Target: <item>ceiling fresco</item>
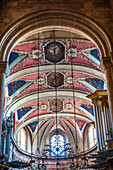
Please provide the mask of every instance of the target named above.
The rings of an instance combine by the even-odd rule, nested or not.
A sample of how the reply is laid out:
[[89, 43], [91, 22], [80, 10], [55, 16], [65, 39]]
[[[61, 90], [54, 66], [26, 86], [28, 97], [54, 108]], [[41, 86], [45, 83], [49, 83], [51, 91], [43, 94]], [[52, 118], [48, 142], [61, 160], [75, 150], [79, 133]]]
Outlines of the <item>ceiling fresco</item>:
[[34, 121], [36, 122], [33, 122], [29, 124], [28, 125], [33, 133], [35, 132], [36, 127], [38, 123], [38, 121]]
[[59, 112], [63, 110], [63, 101], [59, 99], [54, 99], [49, 102], [49, 107], [51, 112]]
[[60, 73], [56, 72], [54, 72], [50, 73], [47, 77], [47, 84], [52, 87], [59, 87], [63, 85], [64, 83], [64, 75]]
[[20, 120], [26, 113], [32, 109], [32, 107], [25, 107], [17, 110], [18, 120]]
[[[10, 75], [7, 79], [5, 90], [5, 100], [4, 113], [7, 114], [10, 107], [11, 107], [14, 114], [14, 125], [13, 134], [17, 133], [22, 127], [27, 127], [29, 130], [34, 140], [37, 133], [37, 129], [44, 133], [44, 129], [48, 128], [47, 133], [51, 133], [56, 129], [55, 113], [58, 112], [58, 128], [66, 133], [70, 131], [68, 127], [74, 131], [76, 129], [81, 138], [83, 138], [83, 133], [88, 123], [94, 121], [94, 113], [93, 106], [90, 100], [86, 98], [87, 95], [93, 92], [98, 89], [100, 90], [105, 89], [106, 84], [105, 80], [104, 75], [100, 70], [100, 53], [98, 49], [95, 44], [90, 41], [86, 40], [76, 39], [56, 39], [58, 40], [50, 39], [38, 39], [24, 42], [24, 41], [16, 45], [12, 50], [9, 61]], [[77, 118], [75, 122], [74, 118], [75, 114]], [[38, 115], [39, 117], [39, 123], [38, 120]]]
[[53, 41], [55, 42], [50, 42], [44, 47], [45, 53], [45, 60], [50, 61], [48, 62], [56, 63], [61, 61], [65, 58], [64, 54], [65, 56], [65, 49], [63, 44], [57, 41]]
[[[100, 70], [99, 66], [100, 64], [100, 54], [95, 45], [89, 41], [77, 40], [71, 40], [71, 42], [68, 38], [67, 40], [60, 40], [51, 42], [50, 40], [39, 40], [31, 42], [31, 41], [27, 43], [27, 42], [21, 44], [21, 43], [15, 47], [14, 48], [10, 58], [9, 61], [11, 72], [14, 72], [19, 70], [23, 68], [33, 66], [38, 64], [39, 61], [40, 65], [47, 64], [59, 63], [66, 64], [71, 63], [71, 62], [77, 65], [82, 65], [86, 66]], [[57, 57], [57, 61], [54, 57], [54, 60], [52, 60], [53, 55]], [[48, 56], [52, 59], [50, 59], [46, 56]], [[21, 56], [22, 57], [17, 57], [17, 56]], [[54, 47], [55, 51], [53, 49]], [[62, 50], [62, 54], [61, 52]], [[60, 52], [60, 56], [59, 54]]]

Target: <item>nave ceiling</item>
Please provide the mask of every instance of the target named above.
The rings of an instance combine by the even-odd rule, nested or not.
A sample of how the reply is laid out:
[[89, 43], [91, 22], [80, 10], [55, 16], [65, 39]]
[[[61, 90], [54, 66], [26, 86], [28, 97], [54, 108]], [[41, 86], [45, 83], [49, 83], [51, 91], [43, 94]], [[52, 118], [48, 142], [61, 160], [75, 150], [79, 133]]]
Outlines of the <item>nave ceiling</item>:
[[[14, 113], [14, 125], [13, 132], [15, 137], [21, 128], [27, 128], [31, 136], [33, 142], [36, 136], [38, 131], [40, 135], [40, 140], [43, 138], [45, 131], [47, 129], [46, 133], [51, 134], [55, 131], [56, 125], [56, 112], [56, 101], [57, 101], [58, 123], [58, 129], [68, 135], [74, 133], [76, 127], [78, 136], [83, 140], [84, 138], [84, 132], [86, 128], [90, 123], [94, 121], [94, 113], [93, 106], [90, 100], [86, 96], [92, 93], [96, 90], [101, 90], [106, 89], [105, 75], [100, 69], [100, 61], [101, 59], [99, 50], [95, 44], [86, 38], [81, 35], [67, 32], [59, 31], [49, 31], [33, 35], [24, 39], [15, 46], [12, 50], [9, 60], [10, 76], [6, 77], [5, 97], [4, 114], [9, 115], [11, 111]], [[57, 100], [55, 95], [56, 95], [55, 89], [57, 89]], [[38, 101], [39, 103], [39, 111], [38, 108]], [[74, 115], [76, 115], [76, 121], [74, 116]], [[57, 80], [55, 77], [56, 74]]]

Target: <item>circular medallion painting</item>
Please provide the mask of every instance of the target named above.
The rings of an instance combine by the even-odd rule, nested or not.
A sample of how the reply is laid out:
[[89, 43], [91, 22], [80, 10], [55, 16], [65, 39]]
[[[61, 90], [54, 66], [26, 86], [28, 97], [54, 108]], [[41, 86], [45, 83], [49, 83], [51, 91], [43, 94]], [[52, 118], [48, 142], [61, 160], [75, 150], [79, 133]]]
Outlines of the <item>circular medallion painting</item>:
[[[58, 72], [54, 73], [56, 72], [54, 72], [50, 73], [47, 77], [47, 84], [50, 86], [55, 87], [59, 87], [63, 85], [64, 83], [64, 75]], [[55, 78], [55, 76], [56, 76], [56, 77]]]
[[62, 43], [55, 41], [54, 42], [50, 42], [46, 45], [44, 49], [45, 49], [45, 59], [49, 61], [49, 62], [56, 63], [62, 61], [64, 59], [65, 47]]
[[63, 110], [63, 101], [59, 99], [55, 100], [57, 99], [54, 99], [49, 102], [50, 111], [56, 112], [57, 111], [58, 112]]

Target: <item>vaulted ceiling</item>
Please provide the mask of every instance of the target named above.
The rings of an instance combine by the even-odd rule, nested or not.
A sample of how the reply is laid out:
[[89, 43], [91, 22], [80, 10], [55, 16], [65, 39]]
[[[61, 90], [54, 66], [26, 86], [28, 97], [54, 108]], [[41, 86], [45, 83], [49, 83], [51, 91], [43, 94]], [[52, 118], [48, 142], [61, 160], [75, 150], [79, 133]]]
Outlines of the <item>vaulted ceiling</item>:
[[[47, 129], [48, 134], [54, 131], [56, 127], [56, 120], [55, 122], [56, 114], [56, 104], [56, 88], [57, 90], [57, 95], [58, 129], [67, 133], [73, 133], [76, 127], [77, 132], [81, 139], [83, 139], [83, 134], [88, 123], [94, 121], [94, 112], [93, 107], [90, 100], [86, 96], [98, 89], [106, 89], [105, 75], [101, 72], [99, 67], [101, 58], [99, 50], [95, 44], [86, 38], [81, 35], [68, 32], [60, 31], [49, 31], [33, 35], [24, 39], [15, 46], [12, 50], [9, 61], [10, 75], [6, 78], [5, 99], [4, 114], [9, 115], [11, 111], [14, 113], [14, 127], [13, 131], [15, 135], [23, 127], [27, 127], [32, 137], [32, 142], [37, 135], [37, 131], [44, 135], [45, 129]], [[39, 102], [39, 111], [38, 108], [38, 100]], [[76, 114], [76, 120], [74, 119]], [[55, 77], [56, 74], [57, 80]]]

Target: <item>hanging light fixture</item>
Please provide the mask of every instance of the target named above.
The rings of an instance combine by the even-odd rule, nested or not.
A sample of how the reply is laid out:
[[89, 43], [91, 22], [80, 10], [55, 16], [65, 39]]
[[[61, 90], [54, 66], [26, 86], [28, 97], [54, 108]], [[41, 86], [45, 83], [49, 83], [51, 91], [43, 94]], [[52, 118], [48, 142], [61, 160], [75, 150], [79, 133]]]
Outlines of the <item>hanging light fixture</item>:
[[[75, 136], [75, 153], [73, 154], [77, 155], [78, 144], [77, 139], [77, 131], [76, 124], [77, 120], [76, 115], [75, 105], [76, 107], [75, 98], [75, 93], [74, 80], [74, 76], [73, 63], [72, 57], [73, 58], [72, 54], [73, 56], [72, 51], [72, 43], [71, 32], [69, 33], [70, 35], [70, 47], [71, 51], [70, 49], [71, 53], [71, 69], [72, 81], [73, 87], [72, 85], [73, 92], [72, 97], [73, 95], [73, 108], [74, 112], [73, 110], [74, 118], [74, 122]], [[76, 169], [78, 169], [78, 159], [76, 155], [76, 165], [77, 163]], [[72, 166], [74, 167], [75, 166], [73, 161]]]
[[[39, 74], [39, 70], [40, 72], [39, 67], [39, 54], [38, 57], [38, 84], [37, 82], [38, 88], [38, 94], [37, 107], [37, 120], [38, 124], [37, 137], [37, 150], [39, 153], [40, 155], [40, 149], [39, 136], [39, 77], [40, 79]], [[39, 50], [39, 32], [38, 34], [38, 52]]]

